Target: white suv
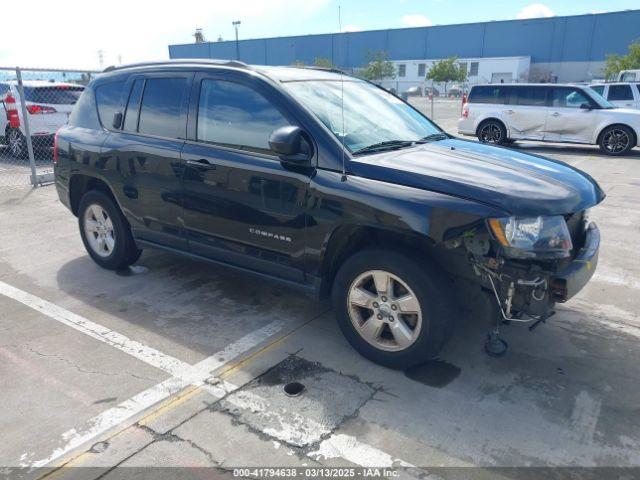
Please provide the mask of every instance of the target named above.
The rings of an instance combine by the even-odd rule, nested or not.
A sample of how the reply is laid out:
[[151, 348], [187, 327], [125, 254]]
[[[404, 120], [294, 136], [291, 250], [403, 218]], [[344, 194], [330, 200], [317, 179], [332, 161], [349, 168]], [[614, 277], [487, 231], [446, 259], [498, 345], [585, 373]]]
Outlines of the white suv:
[[640, 109], [640, 82], [636, 83], [624, 82], [615, 82], [617, 83], [596, 84], [590, 85], [590, 88], [595, 91], [617, 107]]
[[527, 140], [596, 144], [608, 155], [623, 155], [638, 144], [640, 136], [640, 111], [627, 108], [617, 108], [589, 87], [558, 84], [491, 84], [473, 86], [458, 123], [458, 132], [465, 135], [476, 135], [481, 142], [502, 145], [517, 140]]
[[[23, 85], [25, 97], [25, 101], [33, 147], [38, 151], [52, 148], [55, 131], [66, 123], [73, 107], [84, 89], [82, 85], [67, 83], [40, 81], [24, 81]], [[12, 156], [22, 159], [27, 158], [26, 134], [17, 82], [13, 81], [0, 82], [0, 135], [8, 145]]]

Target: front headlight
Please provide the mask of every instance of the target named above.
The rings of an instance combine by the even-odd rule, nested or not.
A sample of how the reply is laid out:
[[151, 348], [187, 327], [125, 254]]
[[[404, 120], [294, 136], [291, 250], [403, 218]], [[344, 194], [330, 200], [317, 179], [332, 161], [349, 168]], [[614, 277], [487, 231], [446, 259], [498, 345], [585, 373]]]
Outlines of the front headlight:
[[562, 216], [539, 216], [530, 218], [522, 218], [510, 217], [489, 219], [488, 224], [493, 237], [499, 242], [504, 249], [506, 255], [515, 258], [562, 258], [570, 256], [570, 252], [573, 247], [570, 235], [565, 220]]

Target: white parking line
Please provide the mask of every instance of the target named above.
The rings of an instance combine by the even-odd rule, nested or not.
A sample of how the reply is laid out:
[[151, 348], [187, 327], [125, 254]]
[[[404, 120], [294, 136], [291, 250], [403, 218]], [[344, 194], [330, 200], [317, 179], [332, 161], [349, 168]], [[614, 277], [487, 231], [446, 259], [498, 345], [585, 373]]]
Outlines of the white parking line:
[[[21, 456], [21, 467], [37, 468], [50, 465], [91, 441], [117, 427], [125, 429], [139, 419], [144, 412], [190, 385], [200, 386], [220, 400], [240, 387], [232, 383], [212, 376], [213, 372], [282, 330], [282, 322], [276, 321], [246, 335], [217, 353], [193, 365], [181, 361], [29, 293], [0, 281], [0, 293], [21, 303], [59, 322], [122, 351], [148, 364], [169, 373], [173, 376], [87, 421], [85, 427], [79, 430], [74, 428], [62, 434], [65, 444], [55, 450], [45, 458], [33, 461], [27, 460], [34, 455], [28, 452]], [[362, 467], [411, 467], [412, 465], [374, 447], [361, 442], [354, 437], [342, 434], [333, 434], [320, 443], [317, 451], [310, 452], [308, 456], [317, 460], [335, 458], [341, 458]], [[281, 417], [282, 432], [310, 431], [319, 427], [318, 422], [299, 415], [289, 420]], [[251, 393], [253, 403], [263, 404], [268, 408], [269, 401]], [[237, 401], [243, 406], [243, 397], [229, 398], [232, 403]], [[262, 432], [282, 439], [281, 432]]]
[[59, 322], [122, 351], [146, 363], [175, 376], [179, 376], [191, 368], [191, 365], [127, 337], [123, 335], [34, 295], [0, 281], [0, 294], [17, 301]]

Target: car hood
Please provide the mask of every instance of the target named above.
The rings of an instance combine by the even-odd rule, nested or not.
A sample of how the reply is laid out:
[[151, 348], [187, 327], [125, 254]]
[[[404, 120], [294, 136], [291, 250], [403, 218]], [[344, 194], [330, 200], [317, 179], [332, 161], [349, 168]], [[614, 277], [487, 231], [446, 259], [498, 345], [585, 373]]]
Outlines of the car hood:
[[437, 192], [471, 200], [498, 208], [511, 215], [527, 216], [567, 214], [588, 208], [602, 201], [605, 195], [595, 180], [585, 173], [562, 162], [505, 148], [486, 145], [470, 141], [452, 138], [404, 149], [353, 158], [350, 162], [350, 169], [353, 174], [368, 178]]

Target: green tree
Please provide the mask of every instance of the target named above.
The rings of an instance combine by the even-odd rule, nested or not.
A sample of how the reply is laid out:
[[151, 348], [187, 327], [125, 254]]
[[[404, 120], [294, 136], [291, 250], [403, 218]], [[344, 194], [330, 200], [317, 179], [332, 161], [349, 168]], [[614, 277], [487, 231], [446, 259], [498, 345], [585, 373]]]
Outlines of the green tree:
[[360, 75], [366, 79], [375, 82], [380, 82], [386, 78], [395, 78], [395, 68], [392, 62], [389, 60], [387, 52], [380, 50], [381, 51], [367, 52], [367, 65], [361, 70]]
[[314, 61], [314, 66], [322, 68], [331, 69], [335, 68], [332, 62], [329, 58], [317, 57], [316, 57]]
[[291, 64], [291, 66], [297, 67], [301, 67], [305, 66], [305, 65], [304, 61], [298, 60], [294, 60]]
[[467, 79], [467, 74], [466, 69], [457, 63], [458, 58], [456, 56], [441, 60], [434, 63], [429, 70], [425, 78], [437, 82], [444, 83], [444, 90], [446, 96], [447, 83], [452, 81], [463, 82]]
[[640, 41], [637, 40], [628, 46], [629, 53], [623, 56], [615, 54], [607, 55], [604, 71], [605, 79], [610, 80], [615, 79], [618, 73], [623, 70], [636, 69], [640, 69]]

